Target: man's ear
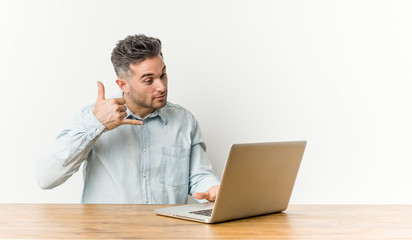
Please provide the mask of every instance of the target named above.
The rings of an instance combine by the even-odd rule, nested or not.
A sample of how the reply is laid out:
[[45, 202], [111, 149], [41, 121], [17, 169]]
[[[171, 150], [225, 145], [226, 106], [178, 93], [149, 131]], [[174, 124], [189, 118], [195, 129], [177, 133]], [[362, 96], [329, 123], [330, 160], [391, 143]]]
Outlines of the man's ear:
[[119, 87], [124, 93], [129, 94], [130, 90], [129, 88], [129, 84], [127, 80], [121, 79], [120, 78], [116, 80], [116, 82]]

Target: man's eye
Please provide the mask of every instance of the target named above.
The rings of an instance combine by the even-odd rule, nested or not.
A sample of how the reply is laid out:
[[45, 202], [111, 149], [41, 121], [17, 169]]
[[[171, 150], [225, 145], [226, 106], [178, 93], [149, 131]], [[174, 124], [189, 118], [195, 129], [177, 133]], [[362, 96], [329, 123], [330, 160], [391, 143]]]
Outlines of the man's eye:
[[167, 75], [168, 74], [164, 73], [160, 76], [161, 79], [162, 77], [162, 79], [166, 77]]
[[148, 79], [144, 81], [145, 83], [150, 84], [151, 84], [153, 80], [152, 79]]

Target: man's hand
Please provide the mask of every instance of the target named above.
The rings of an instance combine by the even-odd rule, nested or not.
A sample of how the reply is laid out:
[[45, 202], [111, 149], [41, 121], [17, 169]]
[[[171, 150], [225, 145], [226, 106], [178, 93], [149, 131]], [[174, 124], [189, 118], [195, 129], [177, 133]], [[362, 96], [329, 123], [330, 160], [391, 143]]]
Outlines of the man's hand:
[[137, 125], [141, 125], [142, 123], [141, 121], [130, 119], [124, 119], [127, 115], [126, 110], [128, 109], [125, 105], [126, 102], [124, 98], [105, 99], [105, 89], [103, 84], [98, 80], [98, 93], [96, 103], [93, 112], [97, 119], [109, 130], [116, 128], [121, 125], [126, 124]]
[[201, 193], [196, 193], [192, 196], [195, 198], [199, 200], [205, 199], [210, 202], [214, 202], [217, 196], [219, 188], [220, 185], [215, 185], [205, 192]]

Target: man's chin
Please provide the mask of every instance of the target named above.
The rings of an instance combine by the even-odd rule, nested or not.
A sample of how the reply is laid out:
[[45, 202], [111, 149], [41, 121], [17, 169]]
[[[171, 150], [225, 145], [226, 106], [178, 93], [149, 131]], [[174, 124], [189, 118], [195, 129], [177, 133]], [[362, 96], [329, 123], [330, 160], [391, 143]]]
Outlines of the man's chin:
[[163, 108], [165, 105], [166, 107], [167, 101], [168, 100], [165, 100], [154, 104], [153, 107], [153, 108], [158, 109]]

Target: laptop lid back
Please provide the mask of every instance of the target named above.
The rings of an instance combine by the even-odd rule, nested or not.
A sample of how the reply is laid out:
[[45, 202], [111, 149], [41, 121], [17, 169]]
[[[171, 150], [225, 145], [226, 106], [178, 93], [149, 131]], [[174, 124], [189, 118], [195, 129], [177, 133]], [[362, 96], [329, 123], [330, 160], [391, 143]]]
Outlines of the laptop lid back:
[[211, 222], [217, 222], [283, 211], [287, 208], [306, 144], [306, 141], [298, 141], [294, 142], [261, 143], [241, 144], [235, 144], [231, 147], [221, 183], [219, 191], [212, 215]]

